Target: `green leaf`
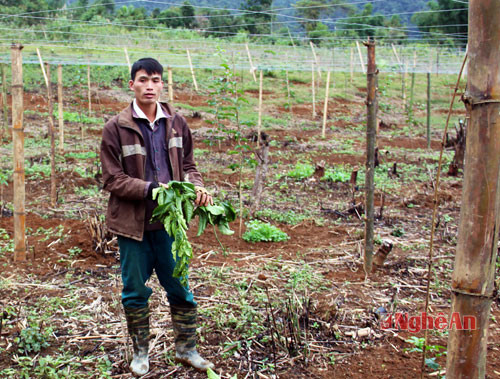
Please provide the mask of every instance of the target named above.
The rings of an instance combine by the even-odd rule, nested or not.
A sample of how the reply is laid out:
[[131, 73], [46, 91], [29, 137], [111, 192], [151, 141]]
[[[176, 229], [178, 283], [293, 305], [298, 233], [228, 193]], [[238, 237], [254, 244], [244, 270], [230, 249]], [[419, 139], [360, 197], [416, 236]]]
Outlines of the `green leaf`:
[[197, 236], [200, 236], [204, 231], [206, 227], [208, 219], [208, 217], [206, 213], [201, 213], [199, 214], [199, 218], [198, 231]]
[[223, 207], [219, 205], [208, 205], [204, 207], [206, 208], [205, 209], [213, 215], [220, 215], [224, 214], [224, 207]]

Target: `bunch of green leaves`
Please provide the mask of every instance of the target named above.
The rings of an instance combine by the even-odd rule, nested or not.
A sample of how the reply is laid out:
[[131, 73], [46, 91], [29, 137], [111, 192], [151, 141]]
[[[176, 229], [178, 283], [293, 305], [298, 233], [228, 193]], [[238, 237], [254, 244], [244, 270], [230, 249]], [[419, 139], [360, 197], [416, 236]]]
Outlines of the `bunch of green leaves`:
[[305, 179], [311, 177], [314, 173], [314, 166], [309, 163], [297, 162], [294, 168], [287, 173], [287, 176], [299, 180]]
[[269, 223], [258, 220], [252, 220], [247, 223], [247, 229], [242, 237], [245, 241], [252, 242], [278, 242], [288, 240], [289, 236], [284, 232], [275, 226]]
[[26, 354], [32, 352], [40, 352], [42, 348], [48, 347], [49, 343], [48, 341], [51, 334], [53, 330], [50, 328], [43, 329], [41, 325], [32, 325], [28, 327], [23, 329], [22, 329], [18, 337], [15, 338], [15, 342], [17, 343], [19, 352]]
[[202, 234], [208, 224], [215, 226], [217, 225], [221, 233], [226, 235], [230, 235], [234, 233], [229, 227], [229, 223], [235, 220], [236, 213], [231, 204], [214, 199], [214, 205], [200, 206], [196, 208], [193, 203], [196, 198], [196, 193], [194, 185], [187, 182], [172, 181], [168, 183], [168, 187], [161, 186], [153, 190], [153, 199], [158, 201], [158, 205], [153, 212], [152, 217], [152, 221], [158, 221], [162, 222], [167, 232], [174, 240], [171, 250], [176, 264], [173, 275], [181, 280], [182, 285], [187, 285], [187, 278], [188, 266], [193, 255], [192, 247], [187, 237], [188, 224], [195, 216], [199, 216], [198, 236]]

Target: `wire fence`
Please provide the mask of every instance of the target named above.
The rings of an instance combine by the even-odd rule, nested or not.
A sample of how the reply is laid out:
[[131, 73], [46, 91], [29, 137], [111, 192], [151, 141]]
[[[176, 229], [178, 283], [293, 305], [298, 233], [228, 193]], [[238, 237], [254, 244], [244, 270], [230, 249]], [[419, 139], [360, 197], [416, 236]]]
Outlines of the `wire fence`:
[[[127, 48], [131, 62], [147, 56], [157, 58], [163, 65], [175, 68], [190, 68], [186, 52], [189, 50], [193, 67], [197, 69], [217, 69], [221, 67], [221, 53], [235, 70], [308, 71], [314, 70], [337, 72], [365, 72], [366, 50], [361, 41], [351, 45], [329, 48], [310, 46], [250, 45], [243, 43], [234, 43], [205, 40], [176, 40], [160, 41], [153, 39], [139, 47], [119, 44], [110, 46], [100, 43], [90, 43], [84, 39], [77, 45], [69, 45], [62, 41], [55, 41], [24, 44], [23, 55], [23, 63], [39, 63], [36, 48], [40, 50], [44, 60], [52, 64], [77, 65], [127, 66], [124, 49]], [[403, 72], [457, 74], [465, 53], [465, 49], [421, 46], [383, 44], [376, 46], [377, 68], [382, 72]], [[0, 61], [10, 63], [10, 42], [0, 39]], [[252, 62], [250, 66], [249, 53]]]

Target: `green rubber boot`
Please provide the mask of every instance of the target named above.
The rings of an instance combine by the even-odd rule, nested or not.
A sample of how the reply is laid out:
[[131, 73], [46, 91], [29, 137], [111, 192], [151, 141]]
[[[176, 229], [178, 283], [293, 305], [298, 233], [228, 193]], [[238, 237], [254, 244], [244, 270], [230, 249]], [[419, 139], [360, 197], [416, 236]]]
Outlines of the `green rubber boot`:
[[192, 367], [201, 372], [206, 372], [209, 368], [214, 369], [214, 364], [201, 357], [197, 351], [196, 346], [196, 334], [197, 312], [197, 308], [186, 308], [170, 305], [173, 325], [176, 352], [175, 361]]
[[149, 351], [149, 308], [147, 306], [143, 308], [130, 308], [124, 307], [129, 334], [133, 343], [133, 358], [130, 364], [130, 368], [133, 374], [140, 376], [145, 375], [149, 370], [148, 349]]

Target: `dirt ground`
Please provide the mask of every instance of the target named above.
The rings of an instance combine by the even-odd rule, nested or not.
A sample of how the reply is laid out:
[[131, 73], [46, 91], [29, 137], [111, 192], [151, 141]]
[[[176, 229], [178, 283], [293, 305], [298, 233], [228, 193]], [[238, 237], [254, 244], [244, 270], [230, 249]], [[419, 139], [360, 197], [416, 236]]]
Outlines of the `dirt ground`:
[[[195, 255], [191, 268], [190, 283], [200, 307], [200, 351], [215, 363], [220, 377], [257, 378], [418, 378], [421, 373], [421, 355], [408, 340], [424, 334], [395, 329], [381, 330], [376, 310], [380, 308], [419, 314], [424, 308], [429, 232], [433, 203], [433, 180], [418, 180], [404, 183], [395, 191], [376, 190], [376, 233], [382, 238], [390, 238], [395, 245], [384, 266], [366, 278], [363, 268], [363, 222], [352, 208], [352, 202], [364, 203], [361, 184], [353, 193], [350, 183], [322, 181], [317, 177], [283, 183], [274, 178], [277, 172], [295, 164], [298, 156], [308, 155], [314, 164], [322, 162], [328, 166], [364, 167], [364, 134], [351, 129], [355, 118], [364, 112], [363, 98], [355, 95], [351, 100], [335, 99], [329, 107], [329, 127], [326, 142], [320, 138], [321, 105], [314, 120], [311, 103], [292, 106], [293, 120], [287, 128], [269, 128], [265, 130], [272, 142], [269, 165], [277, 171], [269, 174], [262, 206], [279, 212], [308, 210], [309, 216], [294, 224], [272, 221], [291, 237], [288, 241], [249, 243], [238, 237], [240, 225], [238, 220], [231, 225], [237, 236], [218, 236], [227, 253], [223, 255], [218, 241], [210, 231], [196, 238], [196, 224], [188, 231]], [[77, 295], [76, 313], [68, 312], [67, 304], [51, 309], [53, 316], [47, 320], [54, 330], [49, 347], [36, 354], [53, 353], [63, 346], [83, 363], [77, 371], [85, 377], [99, 378], [93, 356], [106, 356], [110, 362], [110, 378], [132, 377], [126, 366], [131, 343], [127, 340], [120, 303], [119, 256], [115, 242], [111, 241], [107, 252], [96, 252], [90, 233], [88, 217], [104, 213], [107, 197], [94, 159], [63, 156], [57, 178], [59, 202], [56, 208], [49, 206], [50, 178], [27, 178], [27, 256], [25, 262], [14, 262], [10, 253], [0, 253], [0, 306], [4, 310], [0, 335], [0, 369], [19, 368], [16, 339], [26, 324], [28, 309], [39, 307], [41, 299]], [[234, 290], [235, 283], [243, 283], [246, 295], [254, 287], [267, 291], [269, 304], [285, 295], [283, 289], [290, 277], [305, 267], [311, 267], [321, 275], [321, 290], [295, 294], [301, 306], [296, 309], [298, 326], [304, 337], [294, 354], [281, 349], [277, 354], [272, 343], [260, 336], [241, 341], [237, 329], [218, 330], [214, 325], [217, 313], [207, 313], [222, 306], [237, 318], [242, 316], [223, 292]], [[440, 222], [437, 227], [430, 309], [433, 313], [449, 311], [451, 294], [449, 284], [453, 263], [462, 188], [462, 177], [448, 177], [442, 181], [439, 202]], [[225, 168], [235, 158], [224, 153], [236, 144], [228, 139], [220, 144], [205, 144], [206, 116], [184, 110], [198, 148], [207, 151], [197, 158], [207, 187], [237, 204], [238, 173]], [[207, 376], [170, 362], [173, 341], [167, 300], [156, 279], [153, 278], [151, 372], [144, 378], [203, 378]], [[426, 140], [420, 137], [394, 136], [388, 133], [399, 127], [395, 125], [386, 130], [381, 129], [378, 144], [381, 161], [387, 167], [404, 164], [416, 166], [434, 162], [441, 146], [439, 134], [433, 136], [431, 150], [424, 156], [411, 149], [426, 149]], [[487, 378], [500, 377], [500, 300], [497, 296], [492, 303], [487, 356]], [[101, 125], [88, 126], [83, 142], [79, 123], [67, 123], [68, 145], [72, 152], [98, 151]], [[93, 98], [98, 117], [106, 118], [127, 105], [127, 96], [109, 91]], [[175, 102], [204, 107], [208, 98], [179, 87]], [[46, 112], [46, 102], [40, 93], [25, 93], [25, 107], [36, 112]], [[269, 314], [285, 325], [290, 315], [286, 308], [270, 310], [257, 310], [268, 315], [265, 328], [276, 331]], [[25, 116], [27, 136], [42, 136], [38, 127], [43, 117], [30, 113]], [[13, 216], [6, 207], [0, 218], [0, 228], [5, 230], [9, 239], [13, 237]], [[425, 378], [441, 377], [447, 355], [436, 356], [439, 368], [424, 367]], [[428, 344], [446, 346], [447, 335], [431, 331]], [[34, 165], [49, 158], [36, 150], [27, 152], [27, 160]], [[3, 202], [12, 202], [13, 189], [11, 182], [2, 189]], [[341, 143], [347, 138], [354, 139], [352, 153], [342, 150]], [[268, 112], [287, 115], [291, 110], [273, 106]], [[244, 182], [253, 182], [253, 170], [243, 173]], [[266, 91], [263, 101], [275, 98], [274, 92]], [[216, 271], [221, 282], [206, 279]], [[314, 128], [303, 128], [303, 121], [313, 122]], [[89, 175], [82, 177], [78, 167], [83, 167]], [[239, 340], [239, 346], [232, 351], [231, 344]], [[349, 122], [334, 115], [350, 116]], [[96, 186], [97, 192], [81, 191]], [[249, 91], [248, 96], [256, 97], [255, 91]], [[7, 315], [8, 305], [15, 310]], [[77, 106], [68, 101], [68, 108]]]

